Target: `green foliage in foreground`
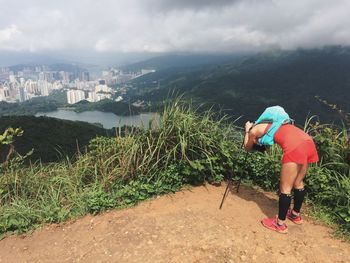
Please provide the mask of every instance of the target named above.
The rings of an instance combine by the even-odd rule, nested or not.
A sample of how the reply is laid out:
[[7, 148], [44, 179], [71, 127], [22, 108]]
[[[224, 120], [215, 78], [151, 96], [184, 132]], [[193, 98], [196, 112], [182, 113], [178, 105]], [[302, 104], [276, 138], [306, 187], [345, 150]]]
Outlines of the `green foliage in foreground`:
[[[22, 159], [14, 158], [5, 166], [0, 167], [0, 234], [9, 231], [22, 232], [44, 223], [57, 223], [89, 213], [95, 214], [111, 208], [123, 208], [154, 196], [176, 191], [186, 184], [220, 183], [232, 168], [236, 174], [267, 189], [276, 190], [278, 185], [281, 151], [275, 146], [266, 153], [242, 153], [240, 132], [225, 118], [217, 119], [210, 110], [200, 115], [188, 104], [179, 100], [165, 106], [160, 120], [161, 124], [153, 122], [149, 130], [138, 129], [123, 136], [110, 138], [98, 137], [90, 141], [87, 154], [78, 155], [74, 162], [68, 159], [64, 162], [44, 165], [39, 163], [25, 166]], [[345, 129], [338, 131], [332, 127], [317, 124], [309, 127], [315, 139], [322, 159], [320, 163], [311, 167], [307, 181], [310, 201], [323, 208], [344, 233], [350, 233], [350, 182], [348, 153], [349, 139]]]
[[190, 105], [177, 102], [166, 107], [161, 118], [161, 125], [155, 123], [151, 125], [154, 129], [144, 130], [137, 129], [135, 132], [114, 138], [98, 137], [91, 141], [88, 152], [77, 156], [73, 163], [69, 159], [65, 162], [43, 165], [39, 163], [26, 167], [19, 158], [11, 160], [7, 166], [2, 166], [0, 181], [0, 234], [9, 231], [22, 232], [44, 223], [60, 222], [89, 213], [95, 214], [110, 208], [119, 208], [132, 205], [142, 200], [158, 195], [179, 190], [185, 184], [201, 184], [207, 181], [214, 183], [222, 181], [226, 171], [232, 167], [231, 157], [237, 149], [238, 144], [233, 141], [233, 128], [224, 124], [224, 119], [214, 120], [214, 116], [209, 112], [201, 116], [197, 115]]

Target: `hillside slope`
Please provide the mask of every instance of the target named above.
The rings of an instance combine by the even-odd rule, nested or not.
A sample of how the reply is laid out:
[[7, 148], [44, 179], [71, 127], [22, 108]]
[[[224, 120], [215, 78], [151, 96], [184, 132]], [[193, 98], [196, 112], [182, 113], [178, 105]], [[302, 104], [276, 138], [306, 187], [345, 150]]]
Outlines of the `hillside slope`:
[[111, 211], [95, 217], [89, 216], [60, 226], [52, 225], [25, 236], [18, 237], [12, 236], [0, 241], [0, 262], [182, 262], [263, 262], [287, 262], [292, 263], [313, 262], [317, 263], [328, 262], [350, 262], [350, 244], [330, 237], [330, 229], [314, 223], [309, 219], [301, 226], [288, 223], [289, 231], [287, 235], [272, 232], [262, 227], [259, 220], [266, 216], [272, 216], [276, 212], [277, 202], [274, 194], [270, 194], [242, 187], [239, 194], [232, 193], [227, 198], [221, 211], [218, 208], [226, 185], [216, 187], [208, 185], [204, 187], [198, 187], [144, 202], [136, 207], [119, 211]]
[[219, 105], [228, 113], [237, 117], [243, 115], [248, 119], [254, 119], [266, 106], [277, 105], [284, 106], [288, 113], [302, 125], [308, 114], [315, 114], [319, 116], [322, 122], [333, 122], [338, 116], [314, 97], [318, 96], [340, 106], [343, 110], [350, 111], [349, 103], [350, 97], [350, 48], [330, 47], [321, 49], [286, 51], [278, 51], [249, 56], [224, 62], [207, 65], [199, 65], [191, 67], [173, 68], [164, 69], [136, 80], [134, 84], [142, 90], [144, 99], [152, 101], [160, 101], [168, 96], [171, 90], [175, 90], [180, 93], [185, 92], [192, 98], [201, 102], [207, 102]]
[[[91, 139], [97, 136], [108, 136], [108, 134], [113, 134], [111, 131], [85, 122], [62, 120], [54, 118], [45, 117], [23, 116], [4, 116], [0, 118], [0, 135], [9, 127], [21, 127], [24, 131], [23, 136], [16, 139], [14, 144], [17, 152], [24, 155], [34, 148], [33, 156], [29, 156], [33, 162], [39, 159], [44, 162], [58, 161], [62, 158], [65, 158], [66, 155], [71, 157], [76, 153], [78, 149], [83, 152]], [[0, 160], [4, 160], [7, 152], [6, 146], [0, 149]]]

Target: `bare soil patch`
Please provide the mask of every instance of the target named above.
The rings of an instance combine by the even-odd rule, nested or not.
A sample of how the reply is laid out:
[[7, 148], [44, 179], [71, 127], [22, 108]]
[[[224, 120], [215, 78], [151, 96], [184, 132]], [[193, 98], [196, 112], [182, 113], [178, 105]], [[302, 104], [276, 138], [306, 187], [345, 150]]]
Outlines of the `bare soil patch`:
[[331, 237], [331, 229], [306, 219], [301, 226], [288, 223], [289, 233], [285, 235], [273, 232], [262, 227], [260, 220], [267, 216], [273, 216], [277, 210], [277, 199], [274, 194], [266, 193], [245, 187], [241, 187], [240, 193], [230, 193], [227, 197], [222, 210], [218, 210], [226, 185], [218, 187], [208, 185], [201, 187], [197, 187], [144, 202], [135, 207], [118, 211], [112, 211], [96, 216], [89, 216], [61, 225], [51, 225], [22, 236], [11, 236], [0, 241], [0, 262], [141, 262], [226, 262], [230, 263], [243, 262], [286, 262], [290, 263], [315, 262], [350, 263], [350, 244]]

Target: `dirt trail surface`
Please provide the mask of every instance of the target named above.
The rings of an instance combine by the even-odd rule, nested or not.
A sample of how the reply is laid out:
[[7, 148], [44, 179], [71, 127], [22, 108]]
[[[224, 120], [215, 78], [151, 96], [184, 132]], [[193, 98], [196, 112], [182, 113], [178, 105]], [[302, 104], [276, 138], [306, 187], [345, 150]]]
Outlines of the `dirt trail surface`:
[[87, 216], [78, 220], [58, 226], [50, 225], [25, 236], [10, 236], [0, 242], [0, 262], [153, 262], [225, 262], [229, 263], [244, 262], [286, 262], [290, 263], [313, 262], [317, 263], [328, 262], [350, 262], [350, 244], [331, 237], [330, 230], [307, 219], [301, 226], [288, 223], [289, 229], [289, 234], [279, 234], [261, 227], [260, 221], [263, 217], [275, 215], [277, 208], [276, 195], [242, 187], [239, 194], [231, 193], [227, 196], [222, 210], [218, 209], [226, 185], [218, 187], [210, 186], [198, 187], [144, 202], [135, 207], [118, 211], [111, 211], [98, 216]]

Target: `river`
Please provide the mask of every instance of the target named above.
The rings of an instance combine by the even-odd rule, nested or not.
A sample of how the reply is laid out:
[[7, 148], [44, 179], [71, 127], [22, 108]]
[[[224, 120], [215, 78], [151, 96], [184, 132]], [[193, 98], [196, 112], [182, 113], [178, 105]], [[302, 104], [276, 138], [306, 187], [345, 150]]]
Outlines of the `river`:
[[36, 117], [40, 116], [44, 116], [67, 120], [78, 121], [82, 121], [90, 123], [98, 123], [102, 124], [104, 128], [109, 129], [116, 127], [120, 127], [124, 125], [132, 126], [141, 127], [141, 126], [148, 127], [150, 120], [154, 119], [159, 122], [159, 114], [155, 113], [143, 113], [139, 115], [125, 116], [119, 116], [112, 113], [97, 111], [87, 111], [78, 113], [73, 111], [67, 110], [60, 110], [62, 109], [50, 112], [40, 112], [35, 115]]

